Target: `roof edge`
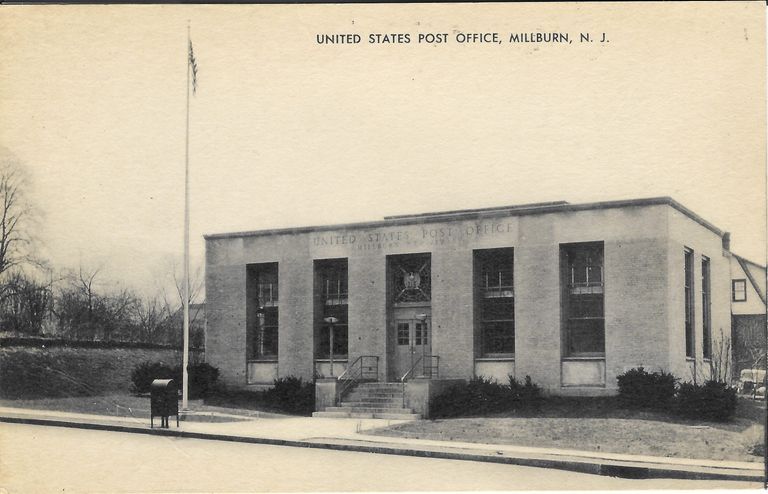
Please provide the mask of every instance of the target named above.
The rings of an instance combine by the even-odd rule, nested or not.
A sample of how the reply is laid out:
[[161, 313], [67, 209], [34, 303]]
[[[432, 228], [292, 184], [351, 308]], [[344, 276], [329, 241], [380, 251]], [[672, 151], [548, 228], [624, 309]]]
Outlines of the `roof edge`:
[[737, 254], [731, 251], [729, 251], [732, 256], [733, 256], [739, 260], [749, 264], [751, 264], [761, 269], [766, 269], [766, 266], [753, 261]]
[[549, 202], [531, 203], [527, 204], [491, 207], [461, 210], [454, 210], [413, 214], [409, 214], [385, 216], [383, 220], [394, 220], [410, 218], [432, 218], [449, 216], [458, 216], [464, 214], [491, 212], [508, 212], [532, 208], [547, 208], [557, 206], [568, 205], [568, 201], [551, 201]]
[[745, 263], [749, 261], [734, 254], [734, 256], [742, 269], [749, 280], [758, 296], [764, 305], [766, 305], [766, 296], [761, 290], [758, 284], [753, 275], [745, 265]]
[[725, 232], [670, 197], [666, 196], [647, 198], [596, 202], [577, 204], [571, 204], [563, 201], [563, 204], [551, 203], [539, 203], [553, 205], [543, 205], [523, 206], [518, 209], [510, 208], [493, 208], [466, 210], [457, 212], [431, 213], [424, 215], [406, 215], [385, 217], [390, 219], [378, 220], [374, 221], [272, 229], [208, 234], [203, 235], [205, 240], [289, 234], [307, 233], [315, 231], [329, 231], [343, 229], [420, 224], [448, 219], [457, 220], [479, 219], [509, 216], [519, 216], [617, 208], [626, 207], [640, 207], [660, 205], [668, 205], [677, 210], [722, 238]]

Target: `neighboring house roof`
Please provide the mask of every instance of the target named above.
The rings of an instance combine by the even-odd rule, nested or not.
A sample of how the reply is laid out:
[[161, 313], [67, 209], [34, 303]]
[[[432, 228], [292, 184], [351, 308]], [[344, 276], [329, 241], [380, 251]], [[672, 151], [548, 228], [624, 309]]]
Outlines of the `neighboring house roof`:
[[[205, 303], [189, 303], [189, 312], [191, 316], [205, 318]], [[183, 317], [183, 306], [173, 312], [172, 317]]]
[[735, 254], [731, 253], [737, 261], [746, 275], [763, 304], [766, 304], [766, 295], [755, 278], [753, 274], [748, 266], [750, 264], [765, 272], [766, 267], [749, 260]]

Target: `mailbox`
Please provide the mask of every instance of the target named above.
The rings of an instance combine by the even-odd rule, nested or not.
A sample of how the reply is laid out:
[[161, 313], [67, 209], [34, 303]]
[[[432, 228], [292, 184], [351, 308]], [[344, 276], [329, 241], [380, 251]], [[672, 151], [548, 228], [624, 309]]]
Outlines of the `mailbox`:
[[151, 393], [150, 397], [151, 403], [151, 427], [154, 427], [154, 417], [158, 415], [161, 419], [161, 428], [169, 428], [169, 416], [176, 415], [177, 427], [179, 426], [178, 397], [177, 385], [173, 379], [155, 379], [151, 385]]

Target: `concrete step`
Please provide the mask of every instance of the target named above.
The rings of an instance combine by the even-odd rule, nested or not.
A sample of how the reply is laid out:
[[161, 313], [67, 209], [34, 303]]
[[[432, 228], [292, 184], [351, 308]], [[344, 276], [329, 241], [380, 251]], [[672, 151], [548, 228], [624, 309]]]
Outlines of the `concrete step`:
[[413, 413], [361, 413], [335, 412], [323, 411], [321, 412], [314, 412], [312, 416], [314, 417], [327, 418], [355, 418], [359, 419], [370, 418], [375, 418], [393, 420], [420, 420], [422, 415]]
[[400, 407], [356, 407], [340, 406], [338, 407], [326, 407], [325, 411], [332, 412], [361, 413], [374, 413], [372, 414], [382, 413], [391, 414], [389, 413], [400, 414], [412, 414], [413, 410]]
[[358, 390], [356, 389], [345, 394], [351, 395], [355, 394], [359, 395], [368, 396], [386, 397], [389, 396], [402, 396], [404, 392], [400, 391], [380, 390], [375, 391], [369, 390]]
[[372, 413], [360, 413], [338, 412], [320, 411], [318, 412], [313, 412], [312, 417], [328, 418], [374, 418]]
[[357, 386], [358, 389], [402, 389], [402, 383], [359, 383]]
[[357, 390], [349, 392], [344, 395], [351, 396], [365, 396], [386, 398], [389, 397], [403, 397], [403, 391], [376, 391], [376, 392]]
[[378, 404], [399, 403], [401, 406], [404, 402], [403, 397], [390, 397], [382, 399], [380, 398], [361, 396], [345, 396], [339, 400], [343, 402], [356, 403], [374, 403]]
[[353, 407], [376, 407], [397, 408], [403, 406], [403, 401], [401, 400], [375, 401], [371, 400], [364, 400], [350, 401], [345, 400], [340, 403], [340, 406]]
[[349, 402], [357, 401], [378, 402], [401, 401], [403, 400], [403, 396], [389, 396], [383, 397], [379, 396], [375, 396], [357, 395], [358, 396], [350, 395], [346, 395], [341, 399], [344, 401], [351, 401]]
[[422, 418], [420, 414], [410, 413], [395, 414], [387, 413], [375, 413], [374, 418], [394, 420], [419, 420]]

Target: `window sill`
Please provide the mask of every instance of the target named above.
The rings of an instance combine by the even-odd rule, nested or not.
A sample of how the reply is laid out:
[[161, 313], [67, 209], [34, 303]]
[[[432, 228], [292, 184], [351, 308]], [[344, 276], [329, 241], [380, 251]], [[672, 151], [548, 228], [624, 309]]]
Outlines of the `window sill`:
[[396, 302], [392, 303], [392, 307], [397, 308], [423, 307], [427, 307], [431, 306], [431, 301], [415, 301], [413, 302]]
[[515, 359], [514, 355], [508, 355], [506, 356], [490, 356], [476, 357], [474, 361], [514, 361]]
[[269, 357], [271, 358], [253, 359], [249, 359], [248, 358], [247, 363], [277, 363], [279, 358], [275, 357]]
[[564, 361], [589, 361], [593, 360], [596, 361], [600, 361], [605, 360], [605, 355], [587, 355], [581, 356], [578, 355], [574, 356], [563, 356], [561, 360]]
[[[333, 361], [335, 362], [333, 363], [340, 363], [349, 361], [347, 356], [339, 356], [338, 358], [334, 357]], [[315, 358], [315, 362], [319, 363], [330, 362], [330, 358]]]

